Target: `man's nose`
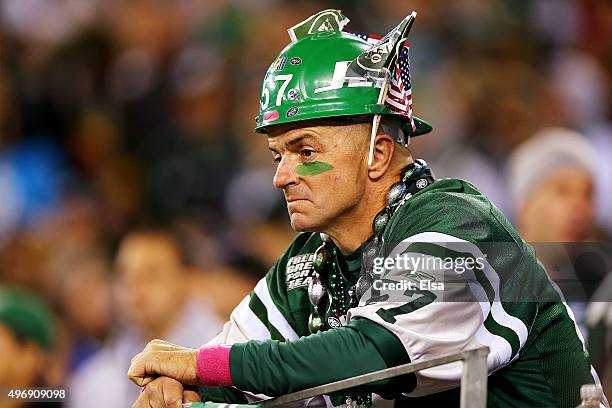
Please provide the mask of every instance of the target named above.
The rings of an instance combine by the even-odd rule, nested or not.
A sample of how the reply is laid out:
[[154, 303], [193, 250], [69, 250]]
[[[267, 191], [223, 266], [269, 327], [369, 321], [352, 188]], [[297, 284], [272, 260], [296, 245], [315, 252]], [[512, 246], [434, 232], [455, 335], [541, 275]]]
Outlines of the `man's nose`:
[[273, 181], [273, 185], [278, 189], [282, 189], [291, 184], [297, 183], [297, 171], [295, 163], [290, 161], [285, 158], [282, 158], [277, 167]]

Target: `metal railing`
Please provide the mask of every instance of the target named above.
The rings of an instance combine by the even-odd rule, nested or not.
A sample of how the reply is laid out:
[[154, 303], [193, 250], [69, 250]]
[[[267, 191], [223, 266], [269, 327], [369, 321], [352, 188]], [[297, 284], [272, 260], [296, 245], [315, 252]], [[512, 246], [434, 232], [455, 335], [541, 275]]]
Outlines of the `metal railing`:
[[489, 352], [489, 347], [482, 347], [457, 353], [448, 354], [422, 361], [402, 365], [326, 384], [263, 401], [250, 405], [207, 403], [184, 404], [184, 407], [196, 408], [200, 407], [211, 408], [227, 408], [256, 407], [267, 408], [282, 407], [288, 404], [305, 399], [340, 391], [378, 381], [383, 380], [458, 361], [463, 361], [460, 395], [460, 408], [485, 408], [487, 400], [487, 378], [488, 372], [486, 360]]

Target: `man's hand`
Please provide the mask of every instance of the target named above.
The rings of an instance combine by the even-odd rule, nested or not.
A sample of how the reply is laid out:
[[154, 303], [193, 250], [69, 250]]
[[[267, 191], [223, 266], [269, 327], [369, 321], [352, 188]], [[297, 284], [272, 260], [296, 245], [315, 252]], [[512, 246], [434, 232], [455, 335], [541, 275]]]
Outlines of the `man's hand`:
[[136, 402], [133, 404], [132, 408], [182, 408], [182, 403], [193, 402], [199, 402], [200, 398], [197, 392], [189, 390], [185, 390], [182, 384], [177, 380], [166, 377], [159, 377], [152, 381], [146, 386]]
[[197, 356], [198, 350], [179, 346], [160, 340], [153, 340], [147, 344], [144, 350], [133, 358], [128, 373], [129, 379], [141, 387], [147, 385], [158, 376], [164, 376], [172, 378], [184, 384], [191, 385], [197, 385], [198, 381], [197, 376]]

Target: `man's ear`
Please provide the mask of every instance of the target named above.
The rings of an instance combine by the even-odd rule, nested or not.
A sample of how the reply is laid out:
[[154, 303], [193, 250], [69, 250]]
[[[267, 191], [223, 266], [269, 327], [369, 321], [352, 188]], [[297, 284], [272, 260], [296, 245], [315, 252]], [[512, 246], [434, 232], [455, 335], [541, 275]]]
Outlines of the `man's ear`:
[[396, 148], [395, 143], [391, 137], [384, 133], [378, 133], [374, 142], [372, 164], [368, 168], [368, 177], [374, 180], [381, 178], [387, 171], [391, 164], [395, 148]]

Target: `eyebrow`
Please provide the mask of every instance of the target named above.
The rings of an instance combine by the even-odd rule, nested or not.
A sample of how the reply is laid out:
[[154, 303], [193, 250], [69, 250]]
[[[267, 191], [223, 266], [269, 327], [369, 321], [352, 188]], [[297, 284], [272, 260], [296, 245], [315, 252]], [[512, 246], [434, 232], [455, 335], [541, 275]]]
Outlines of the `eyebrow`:
[[[308, 134], [303, 134], [299, 136], [286, 142], [285, 145], [288, 149], [289, 148], [298, 144], [304, 140], [307, 139], [313, 138], [313, 136]], [[277, 152], [277, 151], [269, 146], [268, 145], [269, 150], [273, 152]]]

